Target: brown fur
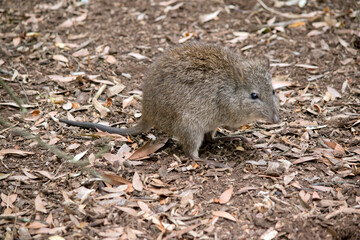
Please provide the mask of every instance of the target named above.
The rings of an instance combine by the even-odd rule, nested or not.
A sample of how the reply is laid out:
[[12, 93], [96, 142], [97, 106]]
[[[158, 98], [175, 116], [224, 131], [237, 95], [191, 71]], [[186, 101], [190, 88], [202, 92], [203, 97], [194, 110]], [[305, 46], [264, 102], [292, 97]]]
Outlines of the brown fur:
[[[263, 119], [273, 122], [279, 122], [279, 109], [278, 98], [273, 92], [269, 70], [269, 61], [265, 59], [246, 59], [237, 55], [228, 49], [214, 45], [198, 43], [188, 43], [173, 48], [167, 51], [152, 63], [145, 78], [143, 88], [142, 118], [137, 126], [127, 129], [112, 128], [115, 133], [134, 135], [145, 132], [152, 126], [178, 138], [186, 152], [195, 159], [199, 158], [198, 151], [206, 133], [214, 133], [219, 126], [227, 126], [235, 128], [259, 119]], [[258, 99], [251, 99], [251, 92], [259, 95]], [[72, 125], [69, 121], [64, 121]]]

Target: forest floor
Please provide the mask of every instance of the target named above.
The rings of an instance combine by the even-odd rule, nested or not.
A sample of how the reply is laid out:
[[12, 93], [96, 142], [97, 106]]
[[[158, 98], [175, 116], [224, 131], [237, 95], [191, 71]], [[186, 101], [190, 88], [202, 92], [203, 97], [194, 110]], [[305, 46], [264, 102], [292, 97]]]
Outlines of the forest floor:
[[[360, 239], [360, 24], [359, 1], [320, 1], [308, 0], [305, 6], [283, 4], [279, 1], [251, 1], [214, 0], [210, 1], [146, 1], [140, 0], [122, 1], [91, 0], [87, 1], [29, 1], [7, 0], [0, 4], [0, 77], [23, 102], [28, 112], [23, 113], [5, 88], [0, 88], [0, 203], [0, 239], [100, 239], [354, 239]], [[129, 138], [71, 127], [57, 121], [58, 117], [94, 122], [102, 121], [117, 127], [128, 127], [138, 122], [141, 115], [141, 84], [148, 67], [155, 57], [168, 48], [187, 41], [199, 41], [226, 46], [239, 54], [249, 57], [268, 57], [271, 62], [271, 71], [280, 101], [281, 122], [277, 125], [259, 122], [244, 126], [236, 131], [249, 139], [253, 145], [247, 145], [238, 141], [223, 143], [204, 144], [200, 150], [201, 157], [227, 164], [231, 169], [213, 168], [195, 164], [187, 158], [177, 141], [155, 129], [149, 133]], [[219, 132], [230, 134], [228, 130], [219, 127]]]

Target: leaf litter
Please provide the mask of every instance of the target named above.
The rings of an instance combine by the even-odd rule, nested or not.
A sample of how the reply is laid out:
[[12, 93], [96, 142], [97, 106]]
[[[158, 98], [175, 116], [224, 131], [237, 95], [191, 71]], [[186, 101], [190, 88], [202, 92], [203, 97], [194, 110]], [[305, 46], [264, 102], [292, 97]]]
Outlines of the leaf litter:
[[[228, 238], [229, 234], [245, 239], [274, 239], [281, 236], [291, 239], [359, 238], [359, 200], [360, 128], [358, 78], [358, 30], [355, 24], [356, 8], [343, 2], [277, 1], [271, 6], [256, 0], [246, 3], [210, 2], [206, 4], [181, 1], [112, 3], [82, 1], [68, 3], [64, 1], [34, 5], [24, 2], [22, 13], [7, 2], [0, 10], [5, 15], [1, 20], [4, 27], [0, 60], [1, 77], [14, 88], [19, 96], [29, 99], [26, 106], [31, 106], [40, 112], [22, 121], [15, 102], [1, 88], [1, 115], [11, 121], [13, 127], [0, 129], [0, 184], [1, 194], [0, 235], [13, 234], [18, 238], [29, 239], [33, 238], [66, 239], [76, 235], [97, 238], [155, 238], [159, 239]], [[150, 141], [146, 136], [129, 137], [93, 131], [89, 133], [77, 128], [65, 128], [54, 121], [58, 117], [67, 115], [69, 119], [79, 118], [90, 121], [105, 121], [130, 127], [138, 121], [141, 103], [141, 83], [148, 65], [159, 53], [175, 44], [195, 39], [225, 45], [250, 57], [258, 57], [264, 54], [270, 59], [274, 87], [280, 97], [282, 124], [272, 125], [261, 123], [252, 124], [238, 131], [254, 143], [254, 150], [240, 143], [204, 144], [200, 153], [232, 164], [232, 170], [221, 170], [192, 165], [175, 142], [155, 133], [162, 138]], [[31, 139], [22, 138], [11, 133], [14, 126], [22, 127], [69, 154], [80, 163], [88, 162], [87, 168], [99, 170], [98, 177], [92, 177], [82, 168], [63, 161]], [[86, 95], [85, 105], [76, 99], [82, 94]], [[111, 148], [101, 153], [104, 143]]]

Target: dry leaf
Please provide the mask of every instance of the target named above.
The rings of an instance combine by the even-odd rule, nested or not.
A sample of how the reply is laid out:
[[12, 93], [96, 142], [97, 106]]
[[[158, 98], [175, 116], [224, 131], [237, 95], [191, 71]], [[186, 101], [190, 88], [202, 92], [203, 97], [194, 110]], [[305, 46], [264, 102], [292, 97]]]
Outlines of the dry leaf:
[[145, 56], [138, 53], [130, 52], [128, 55], [133, 57], [139, 60], [151, 60], [149, 58]]
[[239, 189], [237, 193], [239, 194], [244, 193], [245, 193], [251, 190], [255, 190], [259, 188], [256, 187], [244, 187], [240, 189]]
[[351, 152], [357, 153], [356, 154], [360, 155], [360, 148], [356, 149]]
[[40, 196], [41, 195], [37, 195], [37, 197], [35, 199], [35, 207], [36, 211], [43, 212], [43, 213], [47, 213], [47, 211], [43, 202]]
[[306, 25], [306, 22], [302, 21], [298, 21], [300, 22], [296, 22], [292, 24], [291, 24], [287, 27], [292, 28], [302, 27]]
[[73, 150], [79, 148], [81, 145], [78, 143], [74, 143], [70, 145], [66, 148], [69, 150]]
[[86, 12], [81, 15], [77, 17], [71, 18], [68, 19], [58, 26], [59, 29], [63, 28], [67, 28], [73, 26], [71, 25], [76, 24], [81, 22], [85, 20], [87, 16], [87, 12]]
[[137, 217], [138, 216], [137, 211], [131, 208], [125, 207], [116, 206], [116, 208], [120, 210], [125, 212], [134, 217]]
[[82, 203], [89, 198], [91, 194], [95, 192], [95, 190], [93, 189], [89, 189], [85, 187], [82, 186], [76, 189], [73, 190], [76, 192], [76, 196], [79, 200], [80, 198], [80, 203]]
[[312, 186], [314, 185], [310, 186], [311, 188], [325, 192], [329, 192], [333, 190], [333, 188], [332, 187], [318, 186]]
[[143, 189], [143, 185], [139, 175], [137, 172], [135, 172], [133, 178], [132, 184], [135, 190], [140, 191], [144, 190]]
[[329, 147], [335, 151], [336, 153], [342, 155], [340, 156], [344, 156], [346, 154], [344, 148], [340, 145], [334, 141], [327, 139], [323, 139], [323, 142]]
[[287, 185], [295, 178], [296, 174], [295, 172], [292, 173], [288, 175], [285, 175], [284, 178], [284, 184]]
[[76, 80], [77, 76], [67, 76], [63, 77], [65, 76], [55, 75], [48, 75], [49, 78], [54, 81], [64, 82], [68, 82]]
[[321, 200], [321, 198], [317, 192], [315, 190], [312, 195], [312, 199], [315, 200]]
[[92, 103], [95, 108], [100, 114], [101, 118], [105, 118], [110, 111], [109, 109], [105, 107], [101, 104], [94, 98], [92, 99]]
[[214, 211], [213, 214], [215, 216], [225, 218], [232, 221], [237, 222], [236, 218], [232, 215], [229, 213], [222, 211]]
[[318, 35], [323, 34], [323, 32], [318, 30], [313, 30], [311, 31], [305, 36], [309, 37]]
[[327, 14], [324, 18], [324, 19], [328, 26], [333, 27], [334, 27], [338, 26], [338, 23], [336, 19], [335, 18], [328, 15]]
[[286, 78], [290, 75], [283, 75], [281, 76], [280, 76], [273, 78], [272, 83], [274, 89], [276, 89], [285, 88], [290, 86], [294, 86], [295, 84], [294, 82], [282, 80], [284, 78]]
[[22, 169], [23, 173], [28, 177], [31, 179], [37, 179], [38, 177], [28, 172], [28, 169]]
[[77, 34], [69, 34], [68, 36], [68, 40], [76, 40], [85, 38], [90, 34], [88, 33], [81, 33]]
[[313, 22], [312, 25], [314, 28], [322, 28], [328, 26], [326, 22], [322, 21], [320, 22]]
[[112, 174], [102, 173], [100, 176], [104, 182], [106, 182], [112, 185], [117, 185], [121, 183], [124, 184], [130, 184], [132, 183], [128, 180], [124, 178], [117, 175]]
[[133, 105], [137, 103], [136, 98], [135, 100], [134, 96], [131, 96], [123, 100], [123, 108], [127, 108], [128, 106]]
[[271, 240], [275, 238], [276, 238], [277, 234], [278, 236], [278, 231], [277, 231], [272, 227], [271, 227], [265, 231], [260, 237], [261, 240]]
[[134, 152], [128, 159], [131, 160], [136, 160], [145, 159], [150, 157], [149, 155], [153, 154], [155, 152], [159, 149], [163, 147], [167, 141], [167, 139], [153, 143], [151, 139], [149, 139], [145, 144]]
[[13, 204], [16, 200], [18, 195], [16, 194], [7, 195], [3, 193], [1, 193], [1, 197], [2, 201], [1, 206], [3, 206], [9, 208], [13, 208], [14, 206]]
[[53, 174], [50, 173], [50, 172], [43, 170], [39, 170], [35, 171], [50, 179], [51, 180], [55, 179], [54, 178]]
[[318, 69], [318, 66], [305, 64], [295, 64], [295, 66], [303, 68], [312, 69]]
[[16, 47], [20, 44], [21, 40], [21, 38], [19, 37], [15, 37], [17, 38], [13, 38], [13, 43], [14, 47]]
[[54, 4], [55, 5], [45, 4], [41, 4], [37, 6], [41, 9], [57, 10], [61, 8], [65, 2], [65, 0], [60, 0], [59, 2]]
[[302, 189], [299, 193], [299, 196], [304, 203], [308, 203], [308, 202], [310, 199], [311, 195], [308, 193], [307, 193], [303, 190]]
[[273, 67], [287, 67], [293, 65], [289, 63], [271, 63], [270, 66]]
[[174, 193], [174, 192], [166, 188], [149, 188], [147, 189], [154, 193], [158, 195], [162, 195], [166, 196], [173, 195]]
[[0, 173], [0, 180], [6, 179], [6, 178], [10, 176], [10, 174]]
[[[325, 96], [327, 96], [329, 96], [331, 101], [333, 101], [337, 98], [341, 98], [342, 97], [340, 93], [335, 89], [333, 87], [327, 86], [327, 92]], [[324, 101], [325, 99], [325, 98], [324, 96]]]
[[173, 4], [179, 0], [167, 0], [169, 1], [164, 1], [159, 3], [158, 5], [161, 6], [165, 6], [165, 7]]
[[122, 159], [121, 157], [114, 154], [108, 153], [104, 153], [102, 156], [104, 159], [108, 161], [112, 164], [117, 161], [121, 161], [119, 162], [123, 161], [123, 157]]
[[29, 152], [21, 150], [15, 149], [3, 149], [1, 150], [0, 151], [0, 156], [4, 156], [8, 154], [10, 155], [21, 156], [33, 155], [35, 153], [33, 152]]
[[72, 108], [72, 104], [70, 101], [62, 105], [62, 108], [65, 110], [70, 110]]
[[79, 109], [80, 108], [80, 104], [75, 102], [72, 102], [72, 108], [75, 109]]
[[37, 110], [33, 110], [30, 114], [33, 116], [38, 116], [40, 114], [40, 110], [36, 109]]
[[180, 206], [181, 208], [185, 208], [188, 204], [191, 208], [194, 204], [194, 196], [193, 192], [189, 191], [186, 191], [181, 194], [181, 199]]
[[93, 136], [100, 137], [105, 137], [105, 138], [109, 137], [114, 140], [124, 142], [133, 142], [132, 140], [128, 138], [118, 134], [114, 134], [105, 132], [96, 132], [92, 133]]
[[32, 222], [26, 225], [27, 228], [30, 229], [37, 229], [47, 227], [47, 225], [37, 221], [33, 221], [35, 222]]
[[[352, 58], [349, 58], [345, 59], [339, 62], [343, 65], [348, 65], [350, 63], [354, 62], [354, 59]], [[344, 92], [343, 90], [342, 93]]]
[[21, 175], [23, 176], [10, 176], [9, 179], [10, 180], [22, 181], [26, 181], [30, 179], [29, 177], [25, 176]]
[[73, 157], [72, 162], [76, 162], [80, 160], [87, 152], [89, 150], [86, 150], [84, 151], [80, 153], [79, 153]]
[[236, 42], [240, 42], [247, 39], [250, 35], [250, 33], [246, 32], [233, 32], [233, 34], [237, 37], [231, 40], [226, 41], [229, 42], [233, 44], [238, 43]]
[[33, 233], [37, 234], [49, 234], [51, 235], [63, 232], [65, 232], [66, 226], [62, 226], [64, 227], [47, 228], [43, 227], [45, 228], [41, 228]]
[[199, 18], [200, 23], [204, 23], [209, 21], [215, 19], [217, 16], [221, 11], [221, 9], [218, 10], [214, 12], [209, 14], [201, 15]]
[[68, 63], [68, 60], [65, 56], [61, 55], [53, 55], [53, 58], [54, 60], [63, 62]]
[[106, 85], [112, 85], [112, 86], [116, 84], [108, 80], [106, 80], [98, 79], [100, 80], [96, 79], [90, 79], [92, 82], [105, 84]]
[[85, 48], [83, 49], [81, 49], [77, 51], [72, 54], [73, 57], [84, 57], [89, 55], [89, 51]]
[[115, 64], [117, 61], [115, 57], [111, 55], [109, 55], [105, 57], [105, 61], [111, 64]]
[[219, 199], [219, 202], [220, 204], [224, 204], [228, 202], [231, 198], [233, 191], [233, 185], [232, 187], [222, 193]]
[[195, 34], [193, 33], [185, 32], [182, 37], [182, 38], [179, 39], [179, 43], [183, 43], [187, 41], [192, 38]]
[[121, 84], [117, 84], [117, 85], [110, 87], [106, 90], [107, 97], [112, 97], [118, 94], [124, 90], [125, 89], [125, 85]]
[[274, 24], [276, 20], [276, 16], [273, 17], [266, 22], [267, 25], [273, 25]]
[[301, 157], [293, 162], [291, 163], [293, 164], [297, 164], [309, 161], [311, 161], [319, 159], [320, 157], [316, 155], [312, 155], [314, 156], [307, 156]]
[[332, 212], [325, 216], [325, 219], [329, 219], [336, 216], [337, 215], [342, 214], [340, 213], [347, 214], [360, 214], [360, 209], [348, 208], [344, 206], [345, 207], [339, 207], [341, 208], [337, 210], [333, 212]]
[[168, 13], [170, 11], [176, 10], [180, 8], [184, 3], [185, 2], [181, 2], [173, 6], [168, 5], [164, 10], [165, 13]]
[[140, 201], [137, 201], [139, 208], [143, 211], [147, 213], [153, 214], [151, 213], [153, 213], [146, 203], [142, 202], [144, 201], [138, 200]]

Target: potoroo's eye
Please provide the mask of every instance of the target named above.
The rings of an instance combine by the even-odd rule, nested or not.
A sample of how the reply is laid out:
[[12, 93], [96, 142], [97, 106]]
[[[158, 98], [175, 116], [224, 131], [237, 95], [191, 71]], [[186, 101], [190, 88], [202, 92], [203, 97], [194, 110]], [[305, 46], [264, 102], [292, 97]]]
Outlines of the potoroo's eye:
[[251, 93], [251, 98], [254, 99], [254, 100], [259, 98], [258, 94], [254, 93]]
[[275, 95], [275, 90], [272, 91], [273, 95]]

